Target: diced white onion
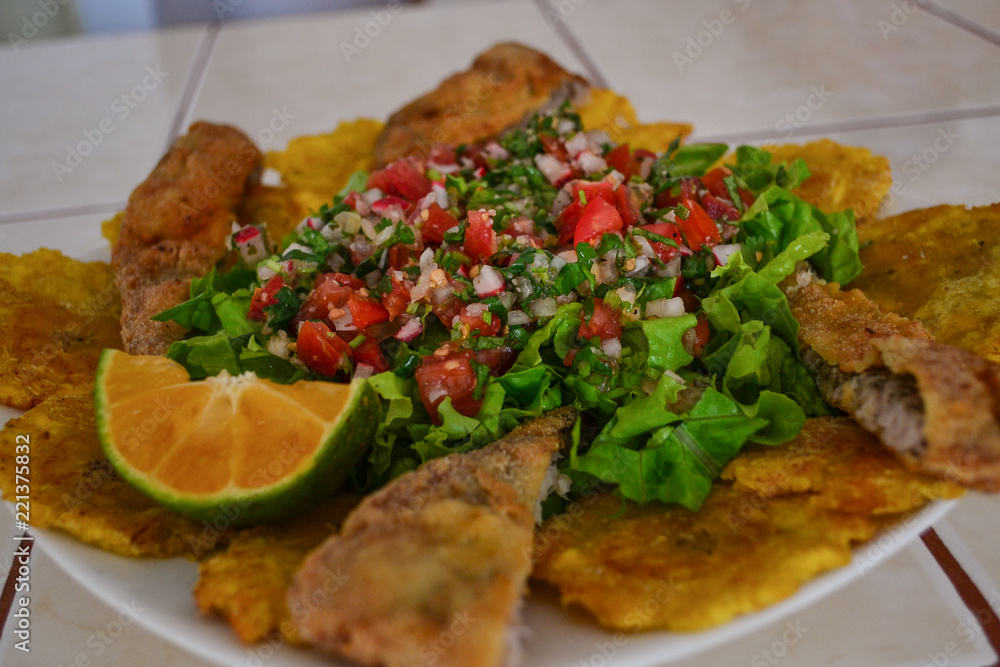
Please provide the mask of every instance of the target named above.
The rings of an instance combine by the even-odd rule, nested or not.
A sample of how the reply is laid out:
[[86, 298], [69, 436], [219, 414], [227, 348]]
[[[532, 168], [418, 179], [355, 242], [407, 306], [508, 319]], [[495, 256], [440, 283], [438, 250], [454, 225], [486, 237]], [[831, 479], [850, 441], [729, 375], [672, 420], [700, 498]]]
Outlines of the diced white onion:
[[556, 314], [558, 308], [558, 304], [554, 298], [548, 297], [544, 298], [536, 299], [529, 304], [529, 311], [532, 317], [550, 317]]
[[549, 154], [537, 154], [534, 158], [535, 163], [538, 168], [553, 185], [559, 184], [563, 180], [572, 176], [572, 172], [569, 166], [557, 158]]
[[357, 233], [360, 229], [363, 218], [357, 213], [353, 211], [343, 211], [334, 216], [334, 222], [338, 224], [345, 233], [353, 235]]
[[402, 327], [397, 332], [394, 337], [403, 342], [411, 342], [423, 332], [423, 324], [419, 318], [406, 314], [401, 317], [407, 319]]
[[683, 300], [679, 297], [668, 298], [664, 298], [652, 300], [646, 304], [645, 311], [646, 317], [674, 317], [686, 314]]
[[359, 379], [365, 379], [375, 375], [375, 367], [366, 363], [358, 363], [355, 369], [354, 378]]
[[502, 273], [493, 267], [488, 265], [483, 265], [480, 270], [479, 274], [473, 279], [473, 286], [478, 296], [482, 298], [499, 295], [504, 290], [505, 282]]
[[513, 310], [508, 312], [508, 324], [513, 325], [524, 325], [530, 323], [530, 316], [522, 310]]
[[621, 341], [617, 338], [610, 338], [601, 342], [601, 349], [609, 358], [615, 361], [621, 360], [622, 348]]
[[374, 241], [377, 236], [377, 232], [374, 226], [370, 220], [363, 218], [361, 221], [360, 226], [361, 230], [368, 239]]
[[565, 148], [570, 155], [575, 155], [590, 148], [587, 136], [583, 132], [579, 132], [565, 142]]
[[713, 257], [719, 266], [725, 266], [733, 254], [740, 252], [742, 248], [741, 244], [737, 243], [735, 244], [725, 244], [715, 246], [712, 250]]
[[632, 289], [628, 287], [623, 287], [616, 290], [616, 293], [621, 300], [630, 304], [634, 304], [636, 297], [636, 292]]
[[516, 297], [514, 293], [509, 291], [503, 291], [498, 297], [501, 303], [505, 308], [505, 309], [509, 310], [513, 307]]

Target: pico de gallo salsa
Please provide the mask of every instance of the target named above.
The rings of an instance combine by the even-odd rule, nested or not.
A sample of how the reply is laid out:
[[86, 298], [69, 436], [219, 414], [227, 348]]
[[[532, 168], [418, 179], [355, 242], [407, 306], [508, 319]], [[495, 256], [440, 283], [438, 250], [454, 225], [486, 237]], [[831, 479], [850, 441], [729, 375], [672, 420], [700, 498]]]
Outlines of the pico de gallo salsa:
[[354, 479], [360, 488], [373, 488], [431, 458], [484, 445], [524, 420], [569, 403], [581, 411], [572, 449], [559, 466], [577, 492], [595, 484], [615, 484], [622, 496], [641, 502], [657, 500], [699, 508], [720, 468], [748, 442], [780, 444], [796, 434], [807, 417], [829, 412], [797, 354], [796, 323], [777, 284], [808, 260], [822, 277], [846, 283], [861, 271], [851, 211], [826, 215], [790, 191], [810, 174], [803, 162], [775, 165], [766, 151], [744, 145], [731, 154], [725, 144], [672, 144], [662, 155], [614, 143], [605, 132], [582, 129], [578, 117], [566, 106], [490, 142], [435, 149], [423, 162], [404, 158], [369, 174], [357, 172], [340, 194], [302, 221], [277, 249], [269, 246], [263, 224], [234, 229], [232, 244], [241, 259], [236, 267], [192, 282], [191, 300], [157, 316], [192, 329], [193, 336], [174, 344], [168, 355], [184, 364], [194, 378], [250, 371], [274, 380], [367, 378], [382, 399], [378, 440]]

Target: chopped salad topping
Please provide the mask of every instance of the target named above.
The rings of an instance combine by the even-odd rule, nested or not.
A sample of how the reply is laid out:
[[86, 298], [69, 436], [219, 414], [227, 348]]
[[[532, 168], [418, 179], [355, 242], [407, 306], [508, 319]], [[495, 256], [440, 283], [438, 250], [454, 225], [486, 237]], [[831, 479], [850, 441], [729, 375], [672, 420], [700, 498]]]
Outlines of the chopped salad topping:
[[672, 145], [663, 155], [614, 145], [604, 132], [585, 131], [566, 107], [483, 145], [436, 148], [425, 165], [403, 159], [370, 174], [356, 173], [333, 201], [302, 221], [279, 249], [269, 248], [262, 227], [235, 228], [231, 242], [242, 260], [237, 268], [193, 281], [190, 301], [161, 314], [199, 334], [174, 344], [168, 355], [184, 364], [195, 378], [248, 370], [283, 383], [306, 377], [342, 380], [365, 376], [384, 400], [377, 441], [365, 466], [354, 472], [357, 486], [370, 489], [430, 458], [483, 445], [530, 417], [568, 403], [582, 410], [582, 429], [561, 467], [579, 493], [597, 483], [617, 483], [620, 494], [640, 502], [657, 500], [699, 507], [721, 467], [747, 442], [780, 443], [796, 434], [807, 417], [829, 411], [797, 354], [796, 325], [777, 283], [791, 274], [797, 261], [810, 260], [824, 278], [846, 283], [861, 271], [851, 212], [826, 215], [788, 191], [809, 175], [805, 164], [774, 165], [766, 151], [740, 146], [727, 166], [716, 165], [729, 149], [721, 144]]

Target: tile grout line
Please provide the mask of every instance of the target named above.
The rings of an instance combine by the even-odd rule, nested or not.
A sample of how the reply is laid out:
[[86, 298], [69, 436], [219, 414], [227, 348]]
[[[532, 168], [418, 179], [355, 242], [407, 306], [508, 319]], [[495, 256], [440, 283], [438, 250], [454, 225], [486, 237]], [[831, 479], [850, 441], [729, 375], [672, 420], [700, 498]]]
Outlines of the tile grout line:
[[976, 621], [980, 626], [989, 644], [998, 658], [998, 662], [993, 663], [993, 667], [1000, 665], [1000, 618], [977, 586], [934, 529], [930, 528], [921, 535], [921, 540], [949, 580], [964, 604], [975, 617]]
[[753, 130], [728, 134], [714, 134], [694, 137], [700, 142], [716, 141], [726, 143], [733, 143], [742, 141], [791, 140], [797, 136], [807, 136], [837, 132], [870, 130], [911, 126], [935, 123], [986, 118], [1000, 116], [1000, 104], [971, 109], [947, 111], [947, 110], [890, 116], [867, 119], [859, 119], [829, 122], [803, 126], [790, 135], [786, 132], [778, 132], [770, 130]]
[[127, 202], [109, 202], [89, 205], [50, 209], [39, 209], [6, 214], [0, 214], [0, 225], [12, 223], [42, 221], [49, 219], [71, 217], [94, 214], [112, 214], [123, 210]]
[[917, 3], [919, 7], [928, 13], [958, 28], [971, 33], [991, 43], [996, 46], [1000, 46], [1000, 35], [993, 31], [972, 20], [966, 18], [952, 11], [933, 2], [923, 0]]
[[213, 51], [221, 29], [221, 22], [211, 22], [206, 25], [206, 30], [198, 49], [175, 116], [168, 135], [164, 152], [168, 151], [182, 131], [182, 127], [192, 107], [197, 94], [200, 90], [206, 74], [209, 60]]
[[[4, 586], [0, 595], [0, 632], [6, 631], [6, 623], [13, 605], [14, 600], [17, 575], [20, 565], [16, 556], [12, 561], [10, 568], [7, 574]], [[30, 560], [34, 539], [23, 539], [30, 536], [27, 531], [23, 531], [18, 544], [26, 543], [27, 549], [27, 554]]]
[[561, 16], [553, 9], [548, 0], [534, 0], [534, 3], [548, 24], [574, 54], [583, 64], [592, 83], [602, 88], [609, 88], [607, 81], [594, 61], [582, 46], [568, 26], [565, 17]]

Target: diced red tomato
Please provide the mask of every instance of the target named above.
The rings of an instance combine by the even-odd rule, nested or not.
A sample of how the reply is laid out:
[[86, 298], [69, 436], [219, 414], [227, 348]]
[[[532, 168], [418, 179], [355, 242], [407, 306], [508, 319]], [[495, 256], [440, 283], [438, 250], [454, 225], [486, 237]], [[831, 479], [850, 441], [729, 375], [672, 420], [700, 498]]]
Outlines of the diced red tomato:
[[621, 338], [622, 330], [618, 311], [605, 304], [603, 300], [593, 299], [593, 313], [588, 319], [583, 312], [580, 313], [581, 323], [578, 333], [579, 338], [588, 340], [596, 336], [602, 341], [614, 338]]
[[621, 144], [604, 155], [604, 159], [608, 165], [625, 176], [626, 182], [630, 177], [631, 151], [628, 144]]
[[421, 400], [435, 424], [440, 424], [441, 420], [438, 411], [439, 404], [447, 397], [451, 398], [452, 407], [461, 414], [474, 417], [480, 410], [482, 401], [473, 397], [477, 382], [475, 372], [471, 364], [472, 352], [467, 350], [461, 351], [449, 351], [446, 355], [433, 354], [424, 358], [416, 371], [415, 376]]
[[412, 245], [400, 243], [396, 243], [389, 247], [388, 251], [387, 266], [387, 270], [398, 270], [416, 263], [416, 259], [419, 255], [417, 248]]
[[379, 188], [385, 194], [398, 196], [415, 203], [431, 191], [431, 181], [407, 159], [400, 158], [383, 169], [374, 171], [369, 177], [367, 188]]
[[580, 192], [583, 192], [586, 203], [589, 203], [599, 197], [603, 199], [611, 205], [615, 205], [616, 199], [612, 184], [606, 181], [596, 181], [576, 180], [570, 183], [570, 192], [574, 201], [580, 201]]
[[344, 198], [343, 203], [348, 204], [352, 210], [357, 210], [358, 201], [360, 200], [360, 195], [357, 191], [351, 190], [348, 195]]
[[264, 311], [266, 307], [277, 303], [276, 294], [281, 288], [285, 286], [285, 282], [280, 275], [275, 275], [262, 287], [256, 288], [251, 300], [250, 307], [247, 317], [249, 320], [260, 321], [266, 320], [266, 315]]
[[384, 293], [381, 298], [382, 305], [388, 311], [390, 320], [394, 320], [405, 312], [410, 303], [411, 295], [405, 284], [401, 281], [393, 277], [391, 280], [392, 287], [391, 291]]
[[484, 262], [497, 251], [497, 238], [492, 226], [492, 219], [486, 211], [480, 210], [469, 210], [468, 219], [469, 224], [466, 230], [465, 241], [463, 246], [465, 254], [472, 258], [474, 262]]
[[389, 364], [377, 340], [371, 337], [366, 337], [364, 341], [352, 349], [352, 357], [356, 364], [364, 363], [374, 367], [376, 372], [379, 373], [389, 370]]
[[439, 243], [443, 242], [445, 232], [453, 227], [459, 226], [458, 220], [435, 202], [430, 205], [426, 210], [427, 214], [427, 218], [423, 220], [421, 231], [422, 237], [425, 242]]
[[688, 218], [682, 219], [678, 216], [678, 223], [687, 241], [689, 247], [693, 250], [697, 250], [704, 246], [710, 248], [721, 243], [721, 235], [715, 223], [698, 203], [691, 199], [685, 199], [681, 203], [688, 211]]
[[584, 209], [574, 232], [574, 245], [585, 242], [599, 241], [607, 233], [620, 233], [624, 224], [621, 216], [612, 204], [610, 204], [602, 198], [598, 197], [589, 202]]
[[[675, 287], [675, 292], [674, 296], [680, 297], [685, 307], [685, 312], [697, 312], [700, 307], [700, 299], [694, 292], [682, 285], [679, 289]], [[678, 278], [679, 284], [683, 281], [683, 278]]]
[[701, 356], [710, 337], [710, 333], [708, 320], [703, 316], [699, 316], [696, 325], [685, 333], [682, 338], [682, 343], [686, 351], [693, 356], [697, 358]]
[[358, 277], [339, 272], [333, 273], [325, 273], [320, 275], [317, 279], [317, 286], [322, 281], [330, 280], [340, 285], [356, 290], [364, 287], [364, 282]]
[[518, 356], [516, 351], [507, 346], [496, 348], [490, 348], [478, 350], [474, 352], [474, 357], [477, 362], [489, 367], [491, 376], [497, 377], [507, 372], [513, 364]]
[[345, 274], [334, 274], [329, 273], [318, 276], [314, 288], [310, 293], [292, 323], [296, 323], [307, 320], [323, 320], [330, 324], [330, 312], [334, 309], [343, 309], [354, 292], [354, 288], [344, 285], [336, 276]]
[[457, 157], [454, 148], [443, 144], [436, 144], [431, 150], [428, 157], [428, 162], [434, 165], [441, 165], [441, 166], [457, 164]]
[[[686, 178], [680, 181], [679, 186], [675, 186], [655, 195], [654, 202], [657, 207], [662, 208], [680, 205], [685, 200], [693, 200], [697, 198], [698, 184], [698, 179], [694, 178]], [[677, 193], [671, 191], [675, 189], [679, 189]]]
[[353, 321], [356, 327], [361, 330], [373, 325], [383, 323], [389, 321], [390, 317], [389, 311], [379, 302], [369, 297], [355, 294], [347, 300], [347, 306], [351, 313]]
[[[680, 229], [677, 225], [667, 222], [660, 222], [652, 224], [639, 226], [638, 229], [645, 230], [664, 237], [674, 240], [677, 244], [681, 244], [683, 240]], [[679, 248], [674, 247], [662, 242], [658, 241], [649, 240], [652, 247], [661, 261], [665, 262], [669, 262], [680, 254]]]
[[341, 371], [347, 371], [350, 367], [351, 348], [323, 322], [307, 321], [302, 323], [299, 329], [296, 347], [299, 358], [312, 370], [323, 376], [332, 377]]
[[625, 229], [636, 225], [643, 220], [640, 211], [640, 205], [638, 196], [625, 184], [621, 184], [615, 191], [615, 206], [623, 221]]
[[561, 141], [555, 137], [545, 134], [540, 134], [539, 138], [546, 152], [551, 154], [564, 162], [568, 162], [570, 157], [565, 147]]
[[579, 348], [574, 348], [569, 351], [563, 361], [563, 365], [567, 367], [572, 367], [575, 358], [579, 352]]
[[630, 150], [628, 144], [622, 144], [617, 147], [605, 155], [604, 158], [607, 164], [619, 172], [624, 176], [626, 182], [630, 180], [632, 176], [641, 176], [642, 165], [644, 160], [651, 159], [655, 159], [656, 155], [652, 152], [644, 149], [638, 149], [633, 152]]
[[[468, 307], [463, 307], [459, 313], [458, 317], [460, 322], [468, 326], [471, 335], [488, 336], [495, 336], [499, 331], [502, 325], [500, 318], [485, 310], [478, 315], [474, 315], [468, 312]], [[487, 317], [490, 319], [487, 323]]]
[[725, 167], [717, 167], [707, 172], [701, 179], [703, 185], [708, 192], [720, 198], [729, 199], [729, 195], [728, 190], [723, 180], [732, 175], [732, 171]]
[[579, 200], [574, 200], [560, 212], [554, 223], [559, 233], [559, 243], [564, 244], [573, 240], [580, 218], [585, 207]]
[[718, 197], [710, 193], [707, 193], [701, 197], [701, 203], [706, 212], [712, 219], [717, 220], [734, 221], [740, 219], [740, 214], [735, 207], [732, 206], [728, 199]]

